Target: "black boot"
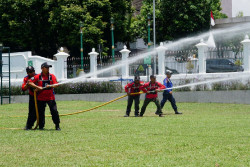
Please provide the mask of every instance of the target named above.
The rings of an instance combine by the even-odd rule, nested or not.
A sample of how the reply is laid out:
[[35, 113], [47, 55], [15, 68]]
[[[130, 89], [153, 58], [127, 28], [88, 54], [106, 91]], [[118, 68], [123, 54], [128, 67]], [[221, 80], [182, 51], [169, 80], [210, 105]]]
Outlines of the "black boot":
[[125, 113], [124, 117], [129, 117], [130, 116], [130, 112], [126, 111], [126, 115]]
[[25, 126], [24, 130], [30, 130], [33, 129], [27, 126]]
[[135, 117], [138, 117], [139, 116], [139, 112], [137, 112], [139, 111], [135, 112]]
[[139, 117], [143, 117], [143, 113], [140, 112], [139, 115]]
[[179, 113], [176, 109], [175, 114], [182, 114], [180, 111]]
[[126, 112], [127, 113], [123, 116], [125, 117], [129, 117], [130, 113]]
[[59, 124], [58, 126], [57, 124], [55, 129], [58, 131], [61, 131]]

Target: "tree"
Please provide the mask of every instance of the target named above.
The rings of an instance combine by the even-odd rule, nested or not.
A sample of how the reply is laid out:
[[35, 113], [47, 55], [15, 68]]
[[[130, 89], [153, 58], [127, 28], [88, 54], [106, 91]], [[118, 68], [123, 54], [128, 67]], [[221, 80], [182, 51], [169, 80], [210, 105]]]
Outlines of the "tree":
[[[98, 43], [103, 44], [105, 43], [105, 39], [103, 39], [103, 34], [105, 29], [107, 25], [105, 18], [111, 13], [111, 9], [110, 5], [109, 0], [94, 0], [80, 1], [76, 0], [66, 1], [54, 1], [52, 0], [47, 2], [47, 6], [51, 8], [49, 20], [48, 20], [51, 24], [51, 29], [57, 37], [57, 46], [63, 45], [67, 47], [70, 51], [71, 55], [76, 56], [81, 55], [79, 50], [80, 46], [80, 34], [79, 36], [80, 29], [79, 22], [82, 21], [83, 23], [83, 47], [84, 55], [86, 55], [93, 47], [96, 48]], [[105, 47], [104, 50], [108, 50]]]
[[30, 50], [34, 53], [46, 57], [52, 57], [56, 52], [59, 47], [63, 46], [67, 47], [71, 55], [76, 56], [80, 56], [80, 39], [79, 30], [80, 32], [79, 22], [83, 21], [84, 25], [83, 30], [83, 44], [84, 56], [94, 47], [96, 48], [98, 44], [102, 44], [105, 52], [107, 53], [111, 45], [110, 22], [111, 15], [115, 20], [115, 41], [124, 41], [130, 35], [125, 31], [128, 24], [126, 21], [127, 17], [127, 13], [131, 13], [131, 0], [22, 0], [24, 1], [16, 0], [0, 0], [0, 15], [2, 16], [0, 19], [0, 41], [4, 43], [5, 46], [10, 46], [12, 51], [19, 51]]
[[135, 21], [135, 17], [133, 16], [134, 10], [134, 8], [132, 8], [132, 4], [131, 2], [127, 4], [130, 6], [128, 6], [128, 10], [125, 17], [124, 24], [124, 31], [123, 35], [120, 39], [120, 42], [126, 43], [125, 44], [129, 50], [130, 48], [130, 43], [135, 41], [136, 40], [135, 27], [134, 25]]
[[[221, 10], [220, 5], [220, 0], [188, 0], [190, 1], [184, 0], [174, 0], [176, 1], [168, 0], [156, 0], [156, 29], [157, 43], [168, 40], [172, 40], [187, 36], [192, 34], [204, 31], [209, 29], [210, 23], [210, 11], [212, 10], [215, 18], [227, 17], [219, 12]], [[146, 44], [147, 39], [146, 32], [146, 19], [149, 12], [153, 16], [152, 10], [153, 12], [152, 5], [152, 0], [144, 0], [143, 5], [141, 9], [141, 13], [138, 17], [138, 28], [142, 27], [138, 33], [143, 32], [139, 36], [143, 37]]]
[[10, 46], [12, 51], [19, 51], [30, 50], [34, 52], [34, 54], [45, 54], [49, 52], [55, 48], [53, 44], [54, 43], [53, 39], [49, 40], [48, 39], [51, 35], [50, 26], [48, 22], [49, 15], [48, 11], [43, 8], [45, 2], [41, 0], [22, 1], [14, 0], [0, 0], [0, 15], [2, 16], [0, 22], [0, 41], [4, 43], [5, 46]]
[[107, 20], [108, 24], [104, 32], [104, 39], [107, 39], [107, 44], [109, 47], [110, 49], [111, 43], [110, 24], [110, 18], [113, 17], [114, 19], [114, 37], [115, 43], [118, 42], [123, 42], [129, 44], [127, 43], [131, 42], [135, 39], [133, 36], [133, 31], [131, 28], [133, 21], [133, 19], [132, 14], [134, 10], [132, 7], [132, 0], [110, 0], [111, 6], [111, 13]]

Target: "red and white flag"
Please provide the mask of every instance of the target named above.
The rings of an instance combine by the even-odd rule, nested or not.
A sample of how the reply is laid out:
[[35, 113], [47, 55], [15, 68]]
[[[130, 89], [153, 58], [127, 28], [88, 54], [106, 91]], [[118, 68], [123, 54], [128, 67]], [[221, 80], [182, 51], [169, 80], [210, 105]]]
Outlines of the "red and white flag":
[[212, 11], [211, 12], [210, 16], [211, 14], [211, 25], [214, 26], [215, 24], [215, 23]]

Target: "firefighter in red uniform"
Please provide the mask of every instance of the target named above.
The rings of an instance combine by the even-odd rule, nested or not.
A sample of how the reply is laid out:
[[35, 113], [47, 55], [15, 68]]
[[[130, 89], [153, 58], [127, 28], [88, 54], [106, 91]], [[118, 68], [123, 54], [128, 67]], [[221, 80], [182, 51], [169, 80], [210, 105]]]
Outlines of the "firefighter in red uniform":
[[[58, 83], [56, 79], [55, 75], [49, 73], [49, 67], [52, 67], [52, 65], [48, 65], [47, 62], [46, 62], [41, 65], [42, 72], [34, 77], [34, 79], [31, 79], [29, 85], [37, 89], [34, 91], [37, 91], [37, 99], [39, 115], [39, 129], [42, 130], [44, 129], [45, 121], [45, 108], [47, 103], [49, 107], [52, 117], [52, 119], [55, 125], [56, 129], [57, 130], [61, 130], [59, 124], [60, 124], [60, 120], [58, 111], [57, 110], [57, 106], [55, 101], [54, 90], [53, 88], [57, 87], [59, 85], [53, 85]], [[44, 89], [42, 88], [47, 87]]]
[[36, 115], [34, 99], [34, 91], [32, 87], [28, 86], [29, 80], [35, 76], [36, 75], [35, 72], [34, 68], [31, 66], [29, 66], [26, 68], [27, 76], [24, 77], [22, 86], [22, 90], [24, 91], [29, 90], [29, 109], [27, 121], [26, 125], [24, 129], [24, 130], [28, 130], [32, 129], [32, 125], [33, 127], [35, 120], [36, 122]]
[[160, 83], [158, 82], [156, 82], [156, 77], [153, 75], [151, 75], [150, 78], [150, 82], [147, 83], [142, 86], [142, 91], [146, 93], [146, 97], [144, 101], [144, 103], [141, 109], [140, 116], [141, 118], [144, 115], [146, 108], [149, 103], [153, 101], [157, 107], [157, 111], [154, 113], [157, 115], [159, 115], [159, 117], [162, 117], [162, 112], [158, 97], [158, 93], [157, 92], [162, 89], [165, 89], [166, 87]]
[[135, 111], [135, 117], [138, 117], [139, 113], [140, 94], [134, 94], [134, 95], [130, 93], [135, 93], [140, 92], [141, 88], [143, 84], [144, 83], [140, 81], [140, 77], [139, 76], [135, 76], [134, 78], [134, 82], [130, 83], [128, 83], [125, 87], [125, 92], [127, 92], [128, 96], [128, 100], [126, 114], [125, 113], [124, 117], [129, 117], [131, 111], [131, 107], [133, 103], [134, 100], [135, 105], [134, 103]]

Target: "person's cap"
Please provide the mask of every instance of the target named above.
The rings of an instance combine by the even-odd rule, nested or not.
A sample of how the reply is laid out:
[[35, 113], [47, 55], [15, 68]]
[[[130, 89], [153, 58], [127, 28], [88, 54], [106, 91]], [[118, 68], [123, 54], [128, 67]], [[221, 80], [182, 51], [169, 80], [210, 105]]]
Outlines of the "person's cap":
[[170, 70], [166, 70], [166, 75], [172, 75], [174, 73]]
[[42, 64], [41, 67], [41, 68], [45, 67], [46, 68], [52, 67], [52, 65], [50, 65], [46, 62]]
[[150, 75], [150, 78], [154, 78], [155, 80], [156, 76], [152, 75]]
[[35, 72], [35, 70], [33, 66], [29, 66], [26, 68], [26, 72], [29, 73]]
[[140, 76], [135, 76], [134, 78], [135, 82], [136, 80], [140, 80]]

